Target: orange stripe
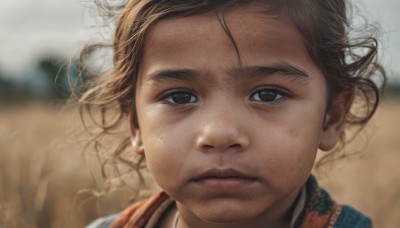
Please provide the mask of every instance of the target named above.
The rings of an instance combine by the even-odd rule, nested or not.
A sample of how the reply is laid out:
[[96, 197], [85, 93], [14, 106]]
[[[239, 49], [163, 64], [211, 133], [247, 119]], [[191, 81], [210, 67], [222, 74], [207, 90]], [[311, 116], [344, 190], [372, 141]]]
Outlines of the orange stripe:
[[155, 211], [165, 200], [169, 199], [169, 196], [162, 192], [160, 192], [148, 199], [140, 201], [134, 204], [123, 211], [121, 215], [111, 226], [111, 228], [143, 228], [147, 223]]

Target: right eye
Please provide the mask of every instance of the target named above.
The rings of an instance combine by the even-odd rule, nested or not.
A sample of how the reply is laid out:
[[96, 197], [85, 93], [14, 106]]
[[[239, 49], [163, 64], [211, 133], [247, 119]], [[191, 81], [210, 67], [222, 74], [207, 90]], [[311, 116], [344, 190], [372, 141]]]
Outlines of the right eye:
[[186, 91], [174, 91], [165, 95], [163, 99], [169, 103], [176, 104], [189, 104], [196, 103], [198, 100], [198, 98], [190, 92]]

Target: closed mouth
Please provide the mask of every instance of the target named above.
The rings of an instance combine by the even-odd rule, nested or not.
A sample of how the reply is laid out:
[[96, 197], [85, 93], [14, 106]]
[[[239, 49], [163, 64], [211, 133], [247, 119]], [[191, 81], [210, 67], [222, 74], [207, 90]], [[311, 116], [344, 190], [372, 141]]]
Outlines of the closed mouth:
[[193, 183], [202, 188], [202, 190], [211, 191], [216, 191], [219, 193], [229, 191], [229, 192], [242, 190], [243, 188], [247, 188], [253, 186], [258, 182], [256, 178], [245, 173], [240, 172], [234, 169], [229, 168], [227, 169], [212, 169], [208, 170], [196, 177], [192, 179]]
[[218, 179], [222, 180], [226, 179], [227, 180], [232, 179], [251, 180], [255, 180], [257, 179], [251, 176], [235, 170], [236, 169], [227, 168], [229, 169], [211, 169], [206, 171], [193, 179], [193, 181], [202, 181], [208, 179]]

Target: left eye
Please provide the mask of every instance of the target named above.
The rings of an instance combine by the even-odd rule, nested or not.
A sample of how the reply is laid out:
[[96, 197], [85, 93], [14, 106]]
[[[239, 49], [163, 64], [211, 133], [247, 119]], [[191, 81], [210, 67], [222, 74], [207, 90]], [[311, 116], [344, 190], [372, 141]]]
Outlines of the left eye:
[[279, 91], [275, 89], [262, 89], [255, 92], [251, 95], [250, 100], [254, 101], [263, 102], [272, 102], [278, 100], [282, 98], [282, 93]]
[[183, 91], [181, 92], [173, 92], [173, 93], [168, 95], [168, 96], [164, 99], [170, 103], [175, 104], [184, 104], [193, 103], [197, 102], [197, 97], [192, 94], [188, 92], [183, 92]]

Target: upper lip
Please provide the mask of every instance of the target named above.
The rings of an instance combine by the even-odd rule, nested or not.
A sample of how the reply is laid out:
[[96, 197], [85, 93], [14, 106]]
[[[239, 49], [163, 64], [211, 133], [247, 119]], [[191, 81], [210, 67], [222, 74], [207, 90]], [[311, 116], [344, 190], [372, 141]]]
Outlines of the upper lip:
[[228, 178], [230, 177], [235, 178], [251, 179], [255, 179], [255, 178], [249, 175], [231, 168], [227, 168], [223, 169], [213, 168], [214, 169], [210, 169], [202, 173], [198, 176], [193, 179], [196, 181], [201, 180], [207, 178]]

